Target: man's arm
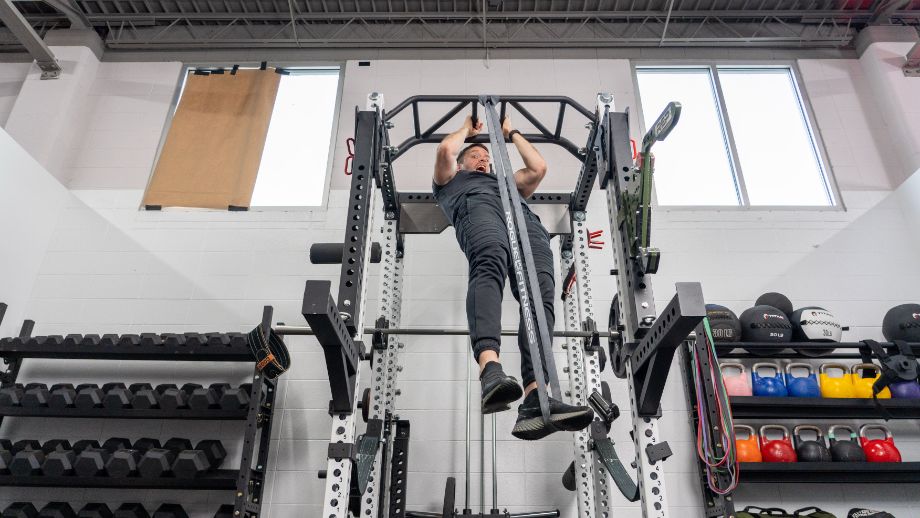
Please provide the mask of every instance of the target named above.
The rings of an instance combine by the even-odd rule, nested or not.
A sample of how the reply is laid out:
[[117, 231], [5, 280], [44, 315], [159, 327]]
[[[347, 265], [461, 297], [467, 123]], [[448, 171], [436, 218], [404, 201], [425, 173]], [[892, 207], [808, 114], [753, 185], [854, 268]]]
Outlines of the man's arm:
[[[523, 160], [525, 167], [515, 172], [515, 181], [518, 189], [523, 197], [528, 198], [534, 193], [547, 172], [547, 164], [535, 147], [530, 143], [519, 133], [515, 133], [512, 140], [521, 156]], [[510, 122], [510, 116], [505, 118], [502, 124], [502, 129], [506, 139], [512, 130]]]
[[445, 185], [456, 175], [457, 169], [457, 158], [465, 140], [478, 134], [483, 127], [483, 123], [479, 121], [474, 125], [470, 116], [467, 116], [462, 127], [456, 131], [447, 135], [438, 146], [436, 154], [436, 161], [433, 179], [436, 185]]

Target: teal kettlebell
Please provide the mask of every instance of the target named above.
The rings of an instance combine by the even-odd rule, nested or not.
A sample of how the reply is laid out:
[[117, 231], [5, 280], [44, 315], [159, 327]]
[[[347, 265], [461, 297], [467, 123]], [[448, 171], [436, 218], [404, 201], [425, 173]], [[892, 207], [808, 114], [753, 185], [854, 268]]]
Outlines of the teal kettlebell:
[[[805, 363], [789, 363], [785, 369], [785, 378], [788, 395], [792, 397], [797, 397], [818, 398], [821, 396], [818, 381], [813, 366]], [[809, 372], [806, 376], [794, 377], [791, 371], [796, 368], [805, 369]]]
[[[765, 397], [784, 397], [788, 395], [787, 388], [781, 370], [777, 364], [765, 362], [755, 363], [752, 368], [752, 391], [754, 396]], [[759, 374], [760, 368], [769, 368], [773, 369], [775, 373], [773, 377], [763, 377]]]

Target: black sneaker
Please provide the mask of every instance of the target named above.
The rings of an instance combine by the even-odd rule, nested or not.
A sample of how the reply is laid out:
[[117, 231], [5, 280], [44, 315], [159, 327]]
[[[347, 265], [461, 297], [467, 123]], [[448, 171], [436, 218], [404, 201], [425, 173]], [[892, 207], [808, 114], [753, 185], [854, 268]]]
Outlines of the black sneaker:
[[520, 399], [523, 395], [523, 390], [515, 378], [504, 373], [499, 362], [488, 362], [480, 375], [482, 394], [482, 414], [489, 414], [510, 409], [509, 403]]
[[519, 407], [518, 416], [512, 433], [514, 437], [524, 440], [539, 440], [556, 431], [577, 431], [587, 428], [594, 419], [594, 413], [592, 409], [586, 406], [578, 406], [570, 405], [556, 399], [549, 397], [550, 422], [554, 426], [548, 426], [544, 423], [540, 408], [538, 395], [536, 390], [532, 390], [527, 396]]

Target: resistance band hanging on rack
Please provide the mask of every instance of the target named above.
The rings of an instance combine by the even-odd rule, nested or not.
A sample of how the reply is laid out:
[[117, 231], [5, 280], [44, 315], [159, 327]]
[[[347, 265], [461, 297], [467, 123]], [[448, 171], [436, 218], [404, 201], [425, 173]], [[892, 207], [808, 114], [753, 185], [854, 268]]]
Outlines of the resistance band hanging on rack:
[[[501, 101], [495, 96], [482, 96], [479, 101], [483, 104], [483, 110], [488, 128], [494, 163], [508, 234], [510, 247], [522, 312], [522, 318], [532, 359], [542, 358], [541, 365], [545, 365], [549, 380], [544, 379], [543, 369], [535, 367], [534, 374], [536, 379], [541, 412], [545, 424], [554, 428], [550, 420], [549, 403], [545, 386], [549, 382], [553, 398], [562, 399], [551, 347], [551, 336], [549, 332], [542, 300], [537, 303], [537, 297], [542, 297], [538, 282], [526, 225], [510, 159], [501, 131], [501, 122], [495, 106]], [[533, 313], [537, 314], [535, 327]]]
[[[708, 485], [711, 491], [720, 495], [726, 495], [734, 491], [738, 484], [739, 466], [736, 455], [732, 413], [715, 351], [715, 343], [708, 318], [703, 318], [703, 339], [705, 350], [701, 353], [707, 355], [710, 368], [708, 375], [715, 390], [716, 412], [720, 419], [718, 423], [710, 422], [707, 398], [703, 396], [705, 388], [704, 374], [700, 360], [698, 347], [691, 347], [692, 355], [691, 368], [696, 396], [697, 426], [697, 454], [706, 467]], [[724, 488], [720, 484], [720, 479], [727, 479], [728, 485]], [[718, 429], [717, 437], [711, 432]]]

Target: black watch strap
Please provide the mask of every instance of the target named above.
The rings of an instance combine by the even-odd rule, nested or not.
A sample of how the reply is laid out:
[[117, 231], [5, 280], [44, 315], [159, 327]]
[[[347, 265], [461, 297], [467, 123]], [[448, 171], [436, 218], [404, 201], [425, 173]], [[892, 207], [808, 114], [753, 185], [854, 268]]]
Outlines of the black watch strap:
[[514, 135], [517, 134], [519, 134], [520, 136], [521, 132], [520, 131], [515, 129], [516, 130], [511, 130], [508, 135], [508, 140], [510, 141], [512, 140]]

